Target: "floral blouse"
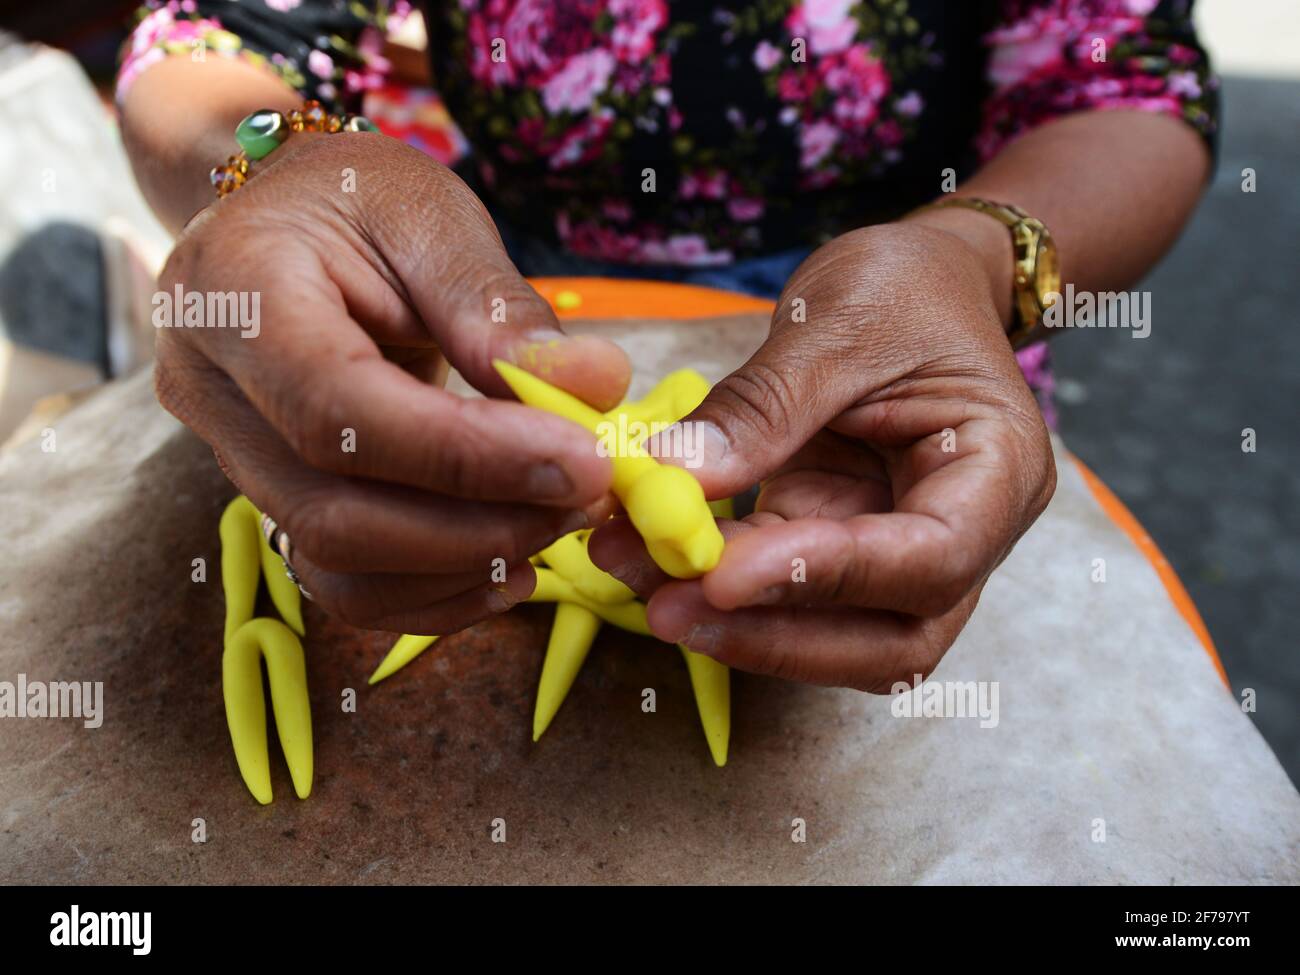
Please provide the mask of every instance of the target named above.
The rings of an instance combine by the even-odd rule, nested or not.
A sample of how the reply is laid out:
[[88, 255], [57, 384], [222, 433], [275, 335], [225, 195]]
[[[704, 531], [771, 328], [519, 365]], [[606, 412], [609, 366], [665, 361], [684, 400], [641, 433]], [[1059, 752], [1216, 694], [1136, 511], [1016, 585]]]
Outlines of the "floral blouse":
[[[459, 171], [518, 239], [604, 265], [641, 265], [644, 273], [723, 268], [741, 260], [814, 247], [849, 229], [894, 218], [935, 197], [1015, 137], [1049, 120], [1081, 110], [1123, 109], [1160, 113], [1186, 121], [1214, 147], [1218, 88], [1192, 24], [1190, 0], [428, 0], [423, 5], [435, 91], [398, 90], [382, 54], [386, 33], [401, 27], [412, 12], [406, 0], [150, 0], [123, 52], [117, 97], [148, 67], [171, 54], [211, 53], [256, 63], [334, 110], [365, 111], [386, 133], [405, 139]], [[1017, 359], [1050, 427], [1055, 425], [1049, 345], [1041, 341], [1017, 352]]]
[[[626, 264], [717, 265], [786, 249], [816, 245], [852, 228], [896, 216], [939, 194], [945, 178], [959, 178], [1018, 135], [1050, 119], [1081, 110], [1131, 109], [1180, 117], [1212, 141], [1216, 129], [1217, 87], [1190, 20], [1191, 0], [628, 0], [432, 0], [424, 5], [432, 70], [446, 128], [436, 155], [459, 168], [496, 212], [521, 232], [583, 257]], [[155, 0], [146, 7], [123, 55], [118, 94], [167, 53], [203, 51], [253, 61], [336, 110], [361, 110], [361, 96], [385, 87], [384, 32], [409, 14], [409, 5], [381, 0]]]

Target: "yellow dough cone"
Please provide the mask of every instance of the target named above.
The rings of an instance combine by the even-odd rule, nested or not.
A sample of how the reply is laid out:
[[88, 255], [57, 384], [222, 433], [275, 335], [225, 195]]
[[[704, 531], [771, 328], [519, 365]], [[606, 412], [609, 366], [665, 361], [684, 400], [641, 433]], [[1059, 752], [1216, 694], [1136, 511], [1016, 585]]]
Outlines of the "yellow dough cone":
[[620, 603], [636, 597], [631, 589], [595, 565], [588, 556], [587, 545], [592, 530], [583, 529], [561, 537], [540, 553], [545, 565], [556, 571], [585, 596], [599, 603]]
[[233, 499], [226, 507], [220, 520], [219, 531], [221, 546], [221, 575], [226, 604], [224, 638], [227, 642], [236, 631], [253, 617], [261, 572], [259, 514], [247, 497], [240, 495]]
[[301, 609], [301, 593], [296, 584], [290, 580], [287, 574], [284, 561], [270, 546], [259, 527], [258, 533], [261, 567], [273, 605], [290, 628], [300, 636], [306, 636]]
[[222, 662], [223, 688], [227, 720], [236, 759], [245, 784], [260, 804], [272, 802], [266, 722], [260, 662], [264, 659], [280, 744], [299, 798], [306, 798], [311, 792], [313, 773], [312, 735], [304, 653], [297, 636], [282, 622], [267, 618], [256, 618], [242, 625], [227, 642]]
[[545, 731], [560, 708], [585, 660], [601, 624], [600, 618], [588, 609], [573, 603], [558, 603], [539, 684], [533, 722], [533, 740], [537, 741]]
[[729, 668], [705, 655], [699, 654], [679, 645], [687, 665], [698, 710], [709, 748], [716, 765], [720, 767], [726, 765], [730, 731], [730, 715]]
[[526, 599], [530, 602], [548, 602], [575, 601], [581, 597], [574, 587], [554, 570], [539, 566], [535, 569], [536, 583], [533, 593]]
[[647, 623], [645, 604], [635, 600], [617, 604], [601, 605], [584, 600], [578, 604], [594, 612], [604, 621], [629, 632], [644, 636], [654, 636]]
[[522, 402], [578, 423], [603, 440], [606, 451], [610, 456], [614, 474], [613, 489], [642, 537], [652, 558], [665, 572], [677, 578], [696, 578], [713, 568], [721, 556], [723, 541], [698, 481], [685, 469], [658, 464], [632, 437], [620, 437], [607, 417], [568, 393], [502, 360], [493, 360], [495, 368]]
[[439, 638], [435, 636], [410, 635], [401, 635], [381, 663], [369, 679], [369, 684], [373, 685], [383, 680], [404, 667], [411, 662]]
[[652, 636], [646, 618], [645, 605], [636, 600], [629, 600], [621, 603], [601, 604], [587, 598], [569, 582], [552, 569], [536, 568], [537, 584], [535, 590], [528, 598], [528, 602], [544, 602], [571, 603], [585, 608], [603, 620], [628, 631], [641, 635]]
[[685, 368], [674, 372], [665, 377], [671, 391], [671, 420], [675, 422], [685, 417], [692, 412], [702, 403], [712, 387], [705, 377], [693, 369]]
[[689, 414], [703, 401], [710, 388], [707, 380], [695, 370], [686, 368], [674, 372], [665, 377], [641, 400], [621, 404], [605, 414], [608, 419], [615, 420], [621, 415], [629, 426], [638, 423], [648, 426], [655, 423], [672, 424]]

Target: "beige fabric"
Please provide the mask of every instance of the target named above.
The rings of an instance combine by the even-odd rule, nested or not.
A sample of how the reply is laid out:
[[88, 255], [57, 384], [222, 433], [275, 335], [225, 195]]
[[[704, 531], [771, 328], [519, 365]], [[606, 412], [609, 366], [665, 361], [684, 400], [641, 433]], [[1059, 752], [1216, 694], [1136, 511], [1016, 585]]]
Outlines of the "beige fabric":
[[[889, 699], [737, 675], [730, 765], [718, 770], [710, 762], [678, 653], [653, 642], [604, 632], [563, 709], [540, 744], [530, 743], [531, 709], [551, 610], [535, 605], [441, 642], [404, 672], [374, 690], [364, 684], [390, 638], [352, 630], [309, 608], [307, 646], [316, 751], [316, 790], [306, 802], [295, 799], [276, 744], [271, 744], [275, 804], [256, 806], [237, 774], [222, 713], [218, 515], [231, 493], [205, 448], [153, 405], [147, 375], [108, 388], [55, 423], [56, 451], [44, 454], [38, 437], [0, 459], [0, 680], [104, 680], [105, 723], [93, 731], [72, 720], [0, 719], [0, 880], [10, 882], [918, 882], [1219, 883], [1300, 881], [1300, 798], [1167, 599], [1151, 567], [1099, 509], [1062, 452], [1057, 498], [990, 583], [975, 617], [933, 679], [999, 681], [1000, 722], [893, 717]], [[647, 377], [688, 360], [678, 349], [708, 349], [714, 378], [760, 337], [760, 321], [660, 326], [655, 351], [639, 353]], [[192, 559], [207, 559], [208, 582], [191, 582]], [[1089, 581], [1094, 558], [1106, 559], [1107, 583]], [[358, 690], [357, 714], [339, 708], [346, 687]], [[640, 710], [645, 687], [657, 689], [657, 713]], [[191, 843], [193, 819], [205, 819], [208, 842]], [[505, 820], [506, 843], [490, 841], [495, 819]], [[806, 843], [792, 842], [793, 820], [806, 822]], [[1106, 842], [1093, 842], [1096, 820], [1105, 820]]]

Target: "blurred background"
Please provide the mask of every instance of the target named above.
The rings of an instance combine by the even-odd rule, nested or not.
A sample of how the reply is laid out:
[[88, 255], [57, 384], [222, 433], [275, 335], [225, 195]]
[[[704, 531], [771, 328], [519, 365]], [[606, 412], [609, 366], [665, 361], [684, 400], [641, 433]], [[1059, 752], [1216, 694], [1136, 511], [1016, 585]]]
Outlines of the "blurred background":
[[[1300, 239], [1300, 3], [1295, 0], [1197, 0], [1198, 27], [1223, 80], [1223, 120], [1216, 178], [1180, 242], [1139, 288], [1152, 292], [1152, 332], [1145, 340], [1108, 329], [1068, 335], [1054, 344], [1062, 434], [1067, 444], [1122, 498], [1174, 566], [1207, 624], [1235, 690], [1254, 688], [1257, 698], [1253, 718], [1294, 781], [1300, 782], [1300, 429]], [[1255, 170], [1257, 192], [1242, 192], [1243, 169]], [[1246, 427], [1256, 431], [1256, 453], [1241, 450]]]
[[[1197, 20], [1223, 81], [1223, 122], [1217, 175], [1183, 239], [1141, 287], [1152, 294], [1153, 322], [1150, 337], [1135, 341], [1126, 329], [1071, 333], [1054, 342], [1062, 433], [1067, 443], [1127, 504], [1175, 568], [1208, 624], [1234, 689], [1255, 692], [1253, 719], [1295, 782], [1300, 782], [1300, 480], [1300, 242], [1300, 4], [1293, 0], [1197, 0]], [[170, 240], [139, 197], [118, 140], [110, 101], [116, 55], [135, 3], [0, 0], [0, 186], [0, 444], [23, 439], [107, 376], [118, 375], [147, 362], [151, 338], [145, 301]], [[55, 294], [29, 284], [54, 277], [61, 283]], [[1246, 169], [1255, 171], [1255, 193], [1242, 192]], [[1246, 429], [1255, 431], [1255, 452], [1241, 449]]]

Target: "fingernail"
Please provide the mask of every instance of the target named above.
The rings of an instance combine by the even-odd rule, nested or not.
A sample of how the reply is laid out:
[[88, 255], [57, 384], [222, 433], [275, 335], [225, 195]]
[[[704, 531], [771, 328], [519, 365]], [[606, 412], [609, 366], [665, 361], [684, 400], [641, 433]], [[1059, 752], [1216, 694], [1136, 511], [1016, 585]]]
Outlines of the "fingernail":
[[701, 421], [690, 424], [696, 428], [696, 438], [702, 445], [705, 463], [712, 465], [720, 464], [725, 458], [729, 450], [729, 442], [723, 431], [714, 423], [707, 421]]
[[557, 498], [571, 495], [574, 489], [574, 484], [565, 471], [553, 462], [542, 462], [531, 467], [526, 476], [526, 488], [531, 497], [538, 499]]
[[525, 336], [526, 340], [539, 344], [546, 345], [570, 340], [574, 337], [558, 329], [542, 327], [530, 330]]
[[721, 632], [718, 626], [711, 624], [695, 624], [680, 642], [689, 649], [695, 652], [708, 654], [714, 651], [720, 642]]
[[512, 608], [519, 601], [508, 589], [495, 587], [487, 591], [485, 598], [486, 605], [492, 613], [503, 613]]
[[536, 369], [547, 372], [554, 363], [552, 361], [559, 351], [571, 338], [564, 333], [554, 330], [539, 329], [529, 333], [524, 340], [516, 343], [511, 350], [511, 357], [515, 364], [525, 368]]
[[773, 605], [782, 601], [785, 595], [785, 587], [781, 585], [773, 585], [760, 590], [741, 602], [742, 606]]
[[663, 461], [692, 470], [704, 467], [715, 468], [722, 463], [729, 449], [727, 438], [720, 428], [708, 421], [680, 421], [647, 440], [646, 448], [652, 455]]

